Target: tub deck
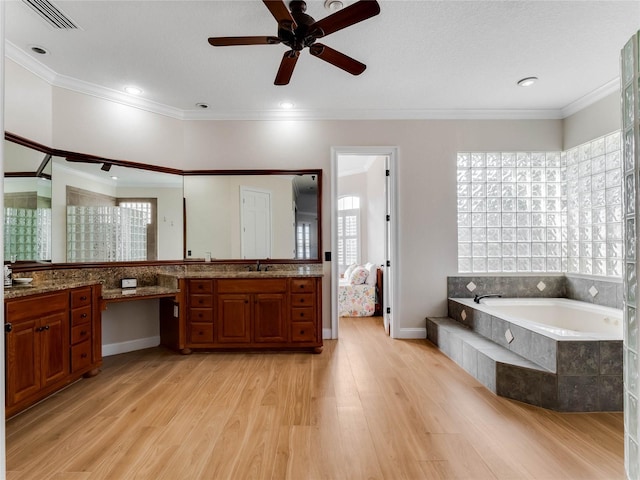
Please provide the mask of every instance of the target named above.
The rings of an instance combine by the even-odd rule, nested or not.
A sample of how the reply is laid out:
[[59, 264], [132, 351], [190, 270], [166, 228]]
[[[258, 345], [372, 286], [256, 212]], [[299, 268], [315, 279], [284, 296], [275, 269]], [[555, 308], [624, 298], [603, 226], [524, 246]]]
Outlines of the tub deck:
[[486, 307], [477, 308], [472, 299], [449, 299], [449, 318], [427, 318], [427, 338], [494, 393], [535, 405], [560, 411], [622, 411], [622, 340], [572, 336], [559, 337], [548, 332], [540, 332], [492, 314]]

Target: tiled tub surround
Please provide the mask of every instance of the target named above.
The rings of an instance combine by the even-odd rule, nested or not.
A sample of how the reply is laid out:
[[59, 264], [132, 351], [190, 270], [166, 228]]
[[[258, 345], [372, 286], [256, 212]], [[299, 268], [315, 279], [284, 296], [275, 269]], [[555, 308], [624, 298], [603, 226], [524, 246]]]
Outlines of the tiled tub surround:
[[447, 278], [447, 298], [463, 298], [472, 297], [476, 295], [499, 294], [507, 298], [525, 298], [534, 297], [557, 298], [567, 298], [595, 304], [613, 308], [622, 308], [623, 283], [616, 279], [604, 279], [559, 274], [546, 276], [530, 275], [522, 276], [494, 275], [452, 276]]
[[[498, 314], [488, 306], [475, 304], [471, 299], [449, 299], [449, 319], [427, 319], [427, 337], [449, 356], [488, 388], [499, 395], [559, 411], [622, 411], [622, 346], [621, 331], [619, 337], [596, 334], [586, 338], [576, 337], [563, 338], [548, 332], [534, 331], [523, 323], [504, 314]], [[605, 309], [610, 316], [614, 313], [614, 309]]]

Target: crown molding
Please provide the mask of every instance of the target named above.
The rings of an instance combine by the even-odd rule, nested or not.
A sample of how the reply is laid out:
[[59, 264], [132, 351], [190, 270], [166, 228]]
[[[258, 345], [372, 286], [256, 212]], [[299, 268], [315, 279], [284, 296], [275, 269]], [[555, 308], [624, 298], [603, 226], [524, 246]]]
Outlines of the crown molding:
[[111, 101], [143, 110], [181, 120], [362, 120], [538, 120], [563, 119], [581, 110], [616, 91], [619, 87], [619, 79], [615, 79], [561, 109], [401, 109], [303, 110], [290, 111], [272, 110], [239, 110], [217, 111], [212, 109], [204, 110], [185, 110], [133, 96], [112, 89], [59, 74], [35, 59], [10, 42], [5, 40], [5, 56], [53, 86]]
[[578, 99], [561, 109], [562, 118], [568, 117], [604, 98], [620, 90], [620, 78], [616, 77], [602, 86]]

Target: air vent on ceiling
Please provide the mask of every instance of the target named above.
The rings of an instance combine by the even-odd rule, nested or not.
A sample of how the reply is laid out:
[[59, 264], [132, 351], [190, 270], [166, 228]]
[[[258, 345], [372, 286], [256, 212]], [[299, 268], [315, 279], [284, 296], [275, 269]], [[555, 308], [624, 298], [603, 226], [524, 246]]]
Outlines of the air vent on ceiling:
[[48, 23], [55, 28], [60, 29], [79, 29], [78, 25], [62, 12], [54, 4], [47, 0], [21, 0], [31, 8]]

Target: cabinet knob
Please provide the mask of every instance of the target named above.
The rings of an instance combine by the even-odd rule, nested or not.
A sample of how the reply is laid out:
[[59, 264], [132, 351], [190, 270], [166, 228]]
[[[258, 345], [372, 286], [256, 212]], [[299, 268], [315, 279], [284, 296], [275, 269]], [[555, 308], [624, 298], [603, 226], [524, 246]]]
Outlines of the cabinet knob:
[[82, 353], [80, 356], [80, 358], [84, 359], [87, 358], [87, 354], [86, 353]]
[[304, 313], [300, 313], [300, 317], [303, 318], [304, 317]]
[[87, 300], [87, 296], [81, 296], [80, 299], [81, 300], [83, 301]]
[[300, 303], [304, 303], [304, 299], [300, 299]]
[[83, 313], [79, 316], [82, 318], [87, 318], [87, 313]]
[[87, 331], [82, 330], [80, 333], [80, 336], [84, 336], [87, 335]]
[[305, 330], [300, 330], [300, 334], [304, 334], [305, 332]]

